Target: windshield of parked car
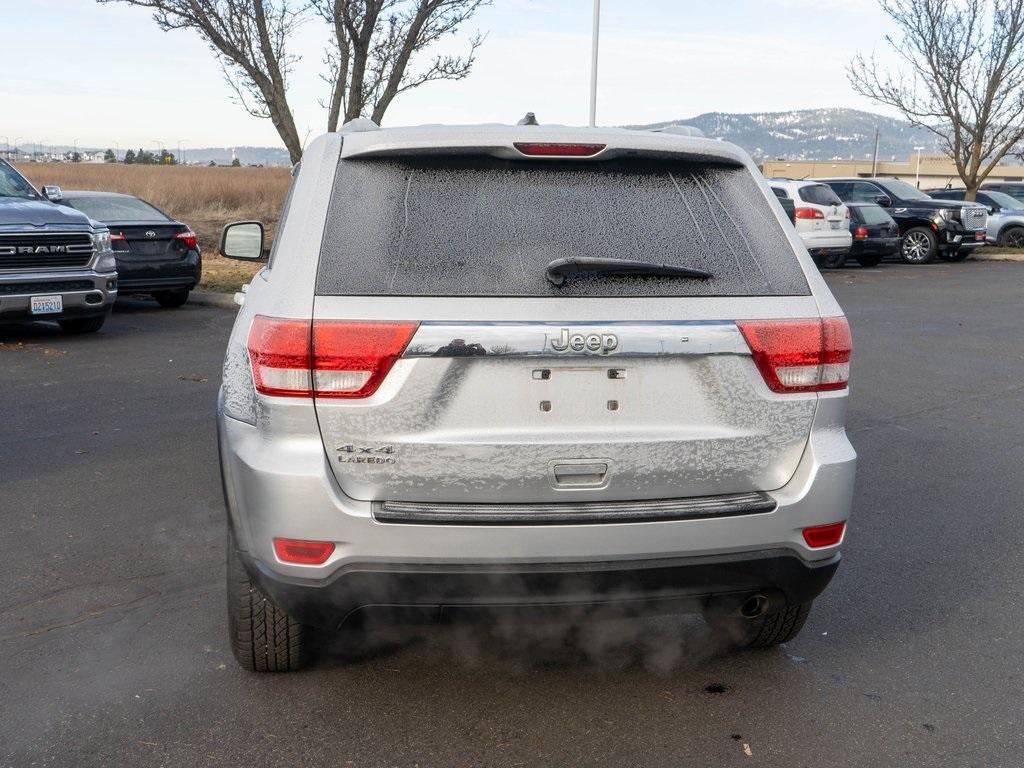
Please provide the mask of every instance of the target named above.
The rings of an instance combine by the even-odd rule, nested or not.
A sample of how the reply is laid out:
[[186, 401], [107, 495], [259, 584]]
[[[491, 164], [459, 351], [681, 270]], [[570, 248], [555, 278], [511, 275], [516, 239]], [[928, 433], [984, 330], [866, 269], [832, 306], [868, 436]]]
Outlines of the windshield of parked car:
[[[1024, 208], [1024, 203], [1008, 194], [1001, 192], [989, 190], [982, 193], [978, 198], [987, 198], [1000, 207], [1013, 210]], [[984, 199], [979, 199], [979, 202], [984, 202]]]
[[137, 198], [131, 197], [103, 196], [85, 196], [81, 197], [66, 198], [65, 202], [70, 206], [84, 213], [94, 220], [102, 222], [164, 222], [170, 220], [167, 216], [151, 205]]
[[0, 163], [0, 197], [9, 197], [29, 199], [39, 199], [38, 195], [31, 185], [16, 171], [10, 166], [5, 163]]
[[[1002, 194], [1006, 194], [1013, 198], [1019, 202], [1024, 202], [1024, 186], [1018, 186], [1017, 185], [1004, 187], [1001, 191]], [[997, 190], [985, 189], [986, 194]]]
[[[322, 246], [317, 285], [319, 295], [574, 296], [806, 295], [809, 289], [793, 249], [752, 175], [744, 167], [625, 158], [594, 162], [522, 162], [472, 155], [340, 161]], [[711, 279], [604, 273], [600, 279], [572, 280], [557, 288], [545, 275], [552, 260], [605, 258], [680, 267], [711, 273]]]
[[881, 186], [894, 196], [906, 200], [928, 200], [933, 198], [922, 192], [914, 186], [906, 182], [895, 179], [886, 179], [879, 182]]

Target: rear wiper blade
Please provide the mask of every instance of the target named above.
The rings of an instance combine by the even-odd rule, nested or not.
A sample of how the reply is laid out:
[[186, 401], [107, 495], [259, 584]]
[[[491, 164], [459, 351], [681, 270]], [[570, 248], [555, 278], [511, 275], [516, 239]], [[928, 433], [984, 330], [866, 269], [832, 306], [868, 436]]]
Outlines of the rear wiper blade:
[[625, 259], [596, 257], [575, 257], [557, 259], [550, 262], [546, 269], [546, 279], [557, 287], [564, 284], [568, 276], [580, 273], [682, 277], [696, 279], [709, 279], [713, 277], [711, 273], [701, 270], [676, 265], [662, 264]]

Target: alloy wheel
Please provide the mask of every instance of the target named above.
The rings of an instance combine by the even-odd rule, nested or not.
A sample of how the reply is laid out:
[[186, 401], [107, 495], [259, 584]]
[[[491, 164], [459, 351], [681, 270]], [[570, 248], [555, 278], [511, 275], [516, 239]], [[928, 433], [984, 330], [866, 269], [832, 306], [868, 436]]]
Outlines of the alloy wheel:
[[927, 235], [921, 232], [911, 232], [904, 238], [903, 247], [903, 255], [906, 261], [920, 262], [926, 260], [931, 248], [931, 243]]

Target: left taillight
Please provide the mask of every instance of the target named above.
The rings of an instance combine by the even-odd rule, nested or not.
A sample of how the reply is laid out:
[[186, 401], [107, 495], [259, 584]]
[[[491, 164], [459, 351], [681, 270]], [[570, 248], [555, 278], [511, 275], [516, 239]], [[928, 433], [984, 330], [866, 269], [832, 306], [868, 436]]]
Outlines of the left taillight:
[[175, 234], [175, 239], [182, 242], [187, 249], [196, 249], [198, 244], [197, 236], [193, 231], [190, 230], [183, 232]]
[[372, 395], [378, 388], [415, 333], [419, 323], [410, 322], [340, 321], [326, 320], [308, 321], [256, 316], [247, 341], [256, 390], [262, 394], [278, 396], [340, 398], [363, 398]]
[[111, 232], [110, 237], [112, 251], [128, 251], [130, 248], [126, 236], [121, 232]]
[[737, 321], [737, 325], [752, 352], [753, 359], [765, 382], [773, 392], [783, 393], [813, 392], [839, 390], [848, 386], [852, 345], [850, 329], [845, 317], [823, 318]]

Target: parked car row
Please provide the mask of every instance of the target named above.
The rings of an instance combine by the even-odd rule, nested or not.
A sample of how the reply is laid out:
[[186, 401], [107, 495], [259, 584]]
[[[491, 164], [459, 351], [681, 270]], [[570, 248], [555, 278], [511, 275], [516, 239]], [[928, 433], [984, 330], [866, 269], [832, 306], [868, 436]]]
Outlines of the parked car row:
[[[908, 264], [924, 264], [939, 258], [949, 261], [960, 261], [988, 242], [1018, 242], [1024, 246], [1024, 210], [1011, 215], [1007, 200], [1000, 198], [1002, 206], [984, 201], [964, 202], [964, 190], [946, 190], [943, 195], [932, 196], [901, 180], [885, 178], [835, 178], [795, 180], [768, 179], [771, 189], [781, 201], [792, 200], [794, 209], [792, 221], [815, 261], [822, 268], [840, 268], [850, 256], [864, 266], [874, 266], [887, 256], [899, 255]], [[949, 205], [954, 199], [962, 205]]]
[[100, 329], [119, 294], [148, 294], [164, 307], [180, 307], [201, 278], [201, 253], [195, 233], [151, 204], [133, 196], [102, 192], [62, 192], [59, 187], [46, 186], [39, 191], [7, 161], [0, 160], [0, 322], [55, 319], [66, 333], [90, 333]]

